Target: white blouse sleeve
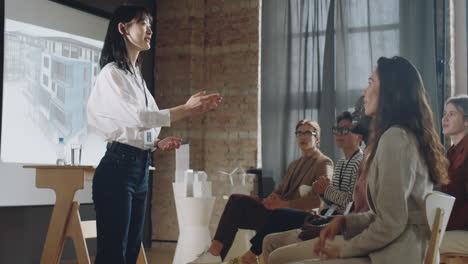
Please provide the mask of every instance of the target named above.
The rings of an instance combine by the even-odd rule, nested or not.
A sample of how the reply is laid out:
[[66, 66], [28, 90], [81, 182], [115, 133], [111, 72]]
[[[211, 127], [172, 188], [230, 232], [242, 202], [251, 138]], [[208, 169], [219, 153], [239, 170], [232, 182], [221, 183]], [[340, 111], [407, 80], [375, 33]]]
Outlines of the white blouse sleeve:
[[127, 81], [120, 71], [112, 67], [104, 67], [98, 77], [93, 91], [88, 102], [88, 120], [91, 126], [98, 127], [101, 125], [99, 120], [106, 119], [110, 119], [124, 127], [132, 128], [136, 128], [140, 131], [146, 130], [157, 127], [170, 126], [170, 113], [168, 109], [162, 110], [150, 110], [146, 109], [144, 100], [137, 100], [137, 96], [135, 92], [136, 87], [131, 87], [131, 83]]

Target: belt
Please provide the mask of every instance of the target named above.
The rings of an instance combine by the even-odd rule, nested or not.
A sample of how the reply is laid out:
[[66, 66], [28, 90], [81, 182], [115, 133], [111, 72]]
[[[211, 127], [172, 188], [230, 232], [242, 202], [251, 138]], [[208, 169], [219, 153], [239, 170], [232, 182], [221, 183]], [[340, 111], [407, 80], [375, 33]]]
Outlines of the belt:
[[107, 144], [106, 149], [112, 152], [120, 152], [131, 153], [137, 155], [142, 155], [140, 156], [147, 155], [151, 152], [151, 150], [147, 150], [136, 147], [124, 143], [116, 142], [118, 141], [114, 141]]

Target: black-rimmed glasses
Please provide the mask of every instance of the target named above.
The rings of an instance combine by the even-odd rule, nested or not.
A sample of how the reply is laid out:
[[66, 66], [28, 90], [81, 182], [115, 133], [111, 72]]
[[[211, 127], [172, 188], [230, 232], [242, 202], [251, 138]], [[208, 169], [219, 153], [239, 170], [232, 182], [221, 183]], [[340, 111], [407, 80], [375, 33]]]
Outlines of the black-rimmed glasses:
[[295, 133], [296, 137], [304, 136], [311, 137], [313, 134], [314, 136], [318, 134], [314, 131], [303, 131], [305, 132], [300, 131], [296, 131]]
[[337, 134], [340, 133], [342, 135], [346, 135], [351, 132], [351, 129], [347, 127], [341, 127], [333, 126], [332, 129], [333, 134]]

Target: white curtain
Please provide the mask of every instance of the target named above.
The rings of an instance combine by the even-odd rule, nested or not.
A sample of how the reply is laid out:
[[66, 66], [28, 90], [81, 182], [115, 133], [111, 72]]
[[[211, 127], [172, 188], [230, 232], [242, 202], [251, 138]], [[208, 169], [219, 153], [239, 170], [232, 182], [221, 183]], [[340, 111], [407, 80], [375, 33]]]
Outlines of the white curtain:
[[[300, 155], [295, 143], [295, 126], [298, 121], [305, 118], [317, 120], [321, 94], [323, 87], [322, 82], [326, 23], [331, 0], [316, 0], [312, 1], [296, 0], [269, 0], [262, 2], [262, 49], [261, 74], [262, 78], [261, 111], [262, 141], [262, 155], [263, 177], [272, 179], [276, 182], [284, 175], [287, 164]], [[266, 192], [271, 191], [272, 186], [264, 186]]]
[[345, 110], [352, 110], [354, 104], [367, 86], [367, 80], [374, 69], [378, 58], [382, 56], [390, 57], [396, 55], [404, 56], [412, 61], [421, 72], [431, 99], [431, 103], [437, 117], [439, 106], [435, 77], [435, 50], [433, 2], [424, 0], [312, 0], [308, 1], [290, 0], [269, 0], [262, 3], [262, 97], [262, 160], [264, 177], [272, 177], [277, 183], [284, 174], [287, 164], [299, 156], [299, 151], [295, 144], [294, 126], [298, 120], [306, 118], [318, 120], [322, 129], [321, 150], [335, 161], [342, 156], [335, 146], [331, 128], [334, 123], [335, 116]]

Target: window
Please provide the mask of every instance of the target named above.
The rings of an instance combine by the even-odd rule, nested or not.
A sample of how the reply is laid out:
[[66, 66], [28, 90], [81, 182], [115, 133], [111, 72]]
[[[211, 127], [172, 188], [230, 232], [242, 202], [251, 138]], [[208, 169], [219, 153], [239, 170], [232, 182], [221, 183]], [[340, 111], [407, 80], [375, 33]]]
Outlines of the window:
[[70, 55], [70, 46], [66, 44], [62, 43], [62, 56], [67, 57], [71, 56]]
[[353, 105], [352, 100], [356, 100], [362, 93], [367, 84], [367, 78], [375, 68], [376, 60], [382, 56], [392, 56], [400, 53], [399, 43], [400, 33], [400, 27], [399, 22], [400, 18], [399, 7], [399, 1], [393, 0], [364, 1], [356, 0], [350, 0], [348, 16], [347, 22], [349, 22], [344, 37], [348, 43], [345, 47], [346, 61], [346, 74], [351, 77], [346, 79], [349, 99], [348, 105]]
[[89, 67], [84, 67], [83, 70], [83, 80], [85, 83], [89, 81], [90, 77], [91, 71]]
[[57, 61], [53, 61], [52, 64], [52, 78], [55, 80], [65, 81], [65, 83], [68, 79], [68, 71], [67, 73], [68, 68], [66, 64]]
[[70, 57], [74, 59], [75, 59], [79, 58], [80, 54], [79, 56], [80, 47], [79, 49], [77, 46], [71, 46], [71, 52]]
[[[376, 0], [372, 1], [352, 0], [336, 2], [335, 11], [335, 36], [335, 80], [336, 102], [337, 109], [342, 109], [354, 106], [355, 101], [360, 97], [367, 84], [367, 79], [375, 67], [376, 60], [382, 56], [392, 56], [400, 53], [400, 15], [399, 11], [400, 5], [399, 0]], [[307, 98], [317, 98], [316, 89], [317, 78], [322, 78], [323, 56], [325, 41], [327, 14], [320, 9], [321, 16], [317, 19], [315, 14], [310, 11], [308, 25], [302, 25], [303, 21], [292, 19], [291, 24], [292, 32], [291, 39], [292, 47], [301, 47], [291, 50], [291, 73], [307, 72], [302, 79], [292, 78], [298, 82], [305, 82], [305, 88], [307, 92]], [[308, 99], [308, 107], [313, 109], [317, 107], [314, 100]], [[292, 87], [301, 83], [291, 83]], [[316, 65], [318, 60], [321, 65]], [[303, 54], [307, 55], [305, 59]]]
[[43, 85], [47, 87], [49, 86], [49, 79], [47, 75], [45, 74], [43, 74]]
[[51, 117], [54, 119], [58, 121], [58, 123], [65, 127], [66, 124], [65, 115], [63, 111], [56, 106], [55, 104], [51, 104]]
[[47, 57], [43, 57], [43, 67], [47, 68], [48, 70], [49, 66], [49, 58]]
[[57, 98], [63, 103], [65, 103], [65, 87], [61, 85], [57, 85]]

